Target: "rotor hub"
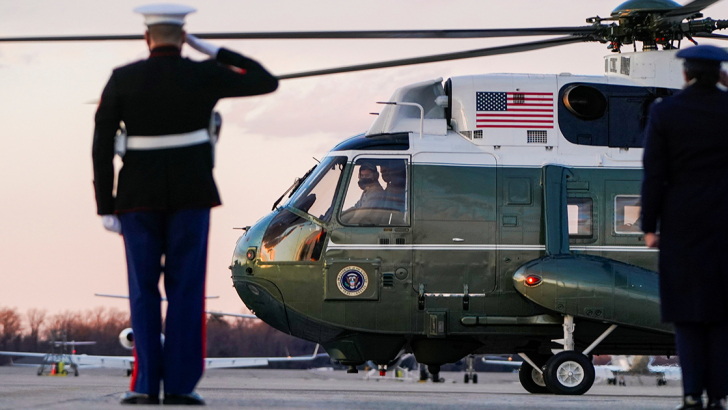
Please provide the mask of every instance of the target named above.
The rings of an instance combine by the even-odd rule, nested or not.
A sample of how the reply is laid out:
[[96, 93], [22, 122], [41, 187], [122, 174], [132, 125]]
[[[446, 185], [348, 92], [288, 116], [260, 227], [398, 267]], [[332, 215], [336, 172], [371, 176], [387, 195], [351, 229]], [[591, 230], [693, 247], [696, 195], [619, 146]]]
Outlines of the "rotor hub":
[[670, 0], [628, 0], [620, 5], [612, 11], [611, 15], [614, 17], [623, 17], [632, 15], [636, 13], [647, 12], [665, 12], [680, 8], [682, 6], [674, 1]]

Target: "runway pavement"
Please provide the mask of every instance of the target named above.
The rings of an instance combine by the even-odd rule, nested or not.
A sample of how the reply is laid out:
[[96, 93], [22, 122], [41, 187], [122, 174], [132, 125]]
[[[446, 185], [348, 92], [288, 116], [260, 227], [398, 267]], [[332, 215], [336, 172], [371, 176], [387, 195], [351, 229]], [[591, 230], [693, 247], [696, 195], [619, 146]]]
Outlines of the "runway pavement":
[[[627, 377], [627, 387], [596, 385], [584, 396], [531, 395], [522, 390], [516, 373], [479, 373], [479, 384], [463, 384], [463, 373], [442, 373], [445, 383], [418, 383], [415, 376], [408, 382], [374, 376], [367, 380], [365, 372], [347, 375], [344, 371], [304, 370], [237, 369], [208, 371], [196, 390], [206, 398], [210, 409], [424, 409], [590, 409], [672, 409], [679, 403], [681, 392], [679, 382], [671, 381], [666, 387], [656, 387], [654, 377]], [[83, 369], [79, 377], [36, 376], [34, 367], [0, 366], [0, 409], [119, 409], [118, 397], [128, 389], [129, 381], [123, 371], [107, 369]]]

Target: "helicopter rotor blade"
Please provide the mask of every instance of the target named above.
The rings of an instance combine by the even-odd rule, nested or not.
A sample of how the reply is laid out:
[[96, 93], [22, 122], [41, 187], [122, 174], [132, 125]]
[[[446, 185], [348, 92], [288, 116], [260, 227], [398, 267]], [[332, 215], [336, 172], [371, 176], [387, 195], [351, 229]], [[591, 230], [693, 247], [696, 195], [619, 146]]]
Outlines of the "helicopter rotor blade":
[[0, 38], [0, 42], [63, 42], [86, 41], [114, 41], [137, 40], [144, 40], [144, 35], [89, 35], [67, 36], [47, 36], [25, 37], [8, 37]]
[[722, 0], [695, 0], [679, 8], [666, 13], [663, 17], [670, 17], [689, 16], [698, 13], [704, 9], [717, 2]]
[[[491, 29], [424, 30], [390, 30], [368, 31], [335, 31], [313, 32], [252, 32], [230, 33], [203, 33], [195, 34], [198, 38], [211, 40], [234, 39], [423, 39], [438, 38], [442, 39], [457, 38], [484, 38], [545, 35], [590, 35], [599, 29], [594, 26], [577, 26], [573, 27], [519, 28]], [[137, 40], [144, 39], [143, 35], [80, 35], [76, 36], [59, 36], [0, 38], [0, 42], [60, 42], [83, 41], [114, 41]]]
[[581, 42], [594, 41], [586, 37], [568, 36], [554, 39], [487, 48], [443, 54], [372, 63], [295, 73], [277, 76], [279, 80], [318, 76], [339, 73], [369, 70], [383, 68], [418, 64], [471, 58], [514, 53], [543, 49], [557, 46]]
[[728, 35], [715, 34], [709, 33], [699, 33], [691, 35], [694, 37], [707, 38], [719, 40], [728, 40]]

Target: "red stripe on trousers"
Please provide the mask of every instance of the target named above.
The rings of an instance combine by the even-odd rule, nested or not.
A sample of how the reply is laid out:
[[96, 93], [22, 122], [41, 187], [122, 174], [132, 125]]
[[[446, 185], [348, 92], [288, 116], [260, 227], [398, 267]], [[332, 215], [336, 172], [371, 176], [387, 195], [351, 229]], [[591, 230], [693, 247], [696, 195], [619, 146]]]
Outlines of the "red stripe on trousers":
[[135, 391], [135, 384], [137, 379], [138, 369], [139, 368], [136, 348], [134, 346], [133, 350], [134, 362], [132, 376], [131, 378], [130, 391]]
[[206, 312], [205, 314], [206, 306], [206, 301], [205, 297], [206, 293], [206, 283], [203, 287], [203, 298], [202, 321], [202, 371], [204, 372], [205, 368], [206, 346]]

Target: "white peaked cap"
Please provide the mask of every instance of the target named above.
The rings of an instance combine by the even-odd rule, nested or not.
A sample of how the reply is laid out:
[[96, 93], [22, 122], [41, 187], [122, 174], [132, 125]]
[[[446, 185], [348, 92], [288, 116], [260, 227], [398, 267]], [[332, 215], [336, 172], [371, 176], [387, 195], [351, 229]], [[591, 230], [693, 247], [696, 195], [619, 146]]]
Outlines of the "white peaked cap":
[[154, 4], [137, 7], [133, 11], [143, 15], [145, 19], [145, 24], [148, 26], [159, 24], [169, 24], [184, 25], [184, 20], [187, 14], [193, 13], [197, 10], [188, 6], [173, 4]]

